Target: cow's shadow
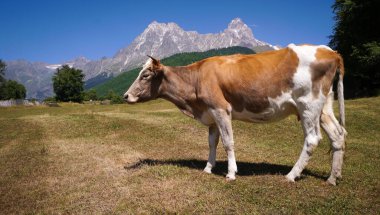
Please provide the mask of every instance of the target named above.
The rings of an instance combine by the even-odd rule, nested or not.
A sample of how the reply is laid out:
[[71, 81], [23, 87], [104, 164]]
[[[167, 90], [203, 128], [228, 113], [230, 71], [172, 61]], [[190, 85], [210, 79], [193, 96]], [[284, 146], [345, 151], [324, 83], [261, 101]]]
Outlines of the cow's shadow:
[[[264, 163], [266, 162], [259, 163], [241, 162], [237, 162], [238, 170], [237, 175], [242, 176], [265, 175], [285, 175], [291, 171], [292, 166], [278, 164]], [[193, 159], [184, 159], [164, 160], [146, 159], [142, 159], [137, 162], [131, 165], [126, 165], [124, 168], [128, 170], [138, 169], [144, 166], [174, 165], [175, 166], [184, 167], [192, 169], [196, 169], [202, 171], [206, 165], [207, 161], [203, 160]], [[217, 161], [216, 167], [212, 169], [213, 174], [221, 176], [225, 176], [227, 173], [228, 164], [227, 161]], [[311, 176], [320, 179], [326, 180], [327, 176], [322, 175], [318, 173], [315, 173], [309, 170], [305, 169], [302, 173], [303, 176]], [[303, 178], [301, 175], [301, 179]]]

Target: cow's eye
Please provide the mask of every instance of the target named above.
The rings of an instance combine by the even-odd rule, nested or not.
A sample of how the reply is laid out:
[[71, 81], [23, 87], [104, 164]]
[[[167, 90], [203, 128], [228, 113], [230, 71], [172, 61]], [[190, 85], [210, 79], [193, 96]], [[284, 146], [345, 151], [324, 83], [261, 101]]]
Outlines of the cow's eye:
[[146, 79], [151, 75], [147, 74], [143, 74], [142, 78], [145, 79]]

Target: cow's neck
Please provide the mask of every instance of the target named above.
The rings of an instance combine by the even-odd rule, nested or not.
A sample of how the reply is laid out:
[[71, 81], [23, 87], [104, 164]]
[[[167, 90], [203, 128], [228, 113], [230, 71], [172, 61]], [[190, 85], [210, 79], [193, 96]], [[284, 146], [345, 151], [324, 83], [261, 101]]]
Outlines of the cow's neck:
[[160, 89], [159, 96], [173, 103], [185, 114], [193, 118], [194, 118], [194, 113], [192, 105], [192, 101], [196, 101], [196, 92], [195, 88], [196, 84], [196, 78], [195, 71], [187, 67], [171, 67], [165, 66], [164, 69], [164, 77], [163, 77]]

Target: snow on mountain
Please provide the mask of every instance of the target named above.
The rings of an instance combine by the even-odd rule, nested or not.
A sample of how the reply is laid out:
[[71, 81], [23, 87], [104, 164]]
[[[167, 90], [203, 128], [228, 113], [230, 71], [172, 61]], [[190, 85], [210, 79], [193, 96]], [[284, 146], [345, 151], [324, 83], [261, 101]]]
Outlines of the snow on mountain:
[[100, 74], [105, 73], [116, 75], [124, 71], [140, 66], [146, 59], [146, 55], [150, 55], [159, 58], [163, 58], [178, 53], [186, 52], [203, 51], [217, 48], [221, 48], [233, 46], [241, 46], [251, 48], [265, 46], [274, 48], [269, 44], [255, 38], [251, 30], [239, 17], [231, 21], [228, 26], [223, 32], [214, 34], [200, 34], [195, 31], [186, 31], [176, 24], [172, 22], [168, 23], [159, 23], [155, 21], [148, 25], [146, 29], [128, 46], [119, 50], [112, 58], [104, 58], [100, 60], [90, 62], [83, 66], [78, 66], [86, 73], [86, 79], [94, 77]]
[[124, 70], [132, 68], [142, 64], [146, 59], [146, 55], [150, 55], [159, 58], [163, 58], [178, 53], [182, 52], [205, 51], [210, 49], [234, 46], [242, 46], [252, 48], [259, 46], [270, 45], [256, 39], [253, 35], [252, 31], [239, 17], [230, 22], [227, 29], [225, 29], [222, 33], [212, 34], [200, 34], [194, 31], [185, 31], [175, 23], [159, 23], [155, 21], [150, 24], [128, 47], [120, 50], [114, 57], [111, 64], [113, 65], [117, 65], [118, 69], [114, 72], [118, 73]]

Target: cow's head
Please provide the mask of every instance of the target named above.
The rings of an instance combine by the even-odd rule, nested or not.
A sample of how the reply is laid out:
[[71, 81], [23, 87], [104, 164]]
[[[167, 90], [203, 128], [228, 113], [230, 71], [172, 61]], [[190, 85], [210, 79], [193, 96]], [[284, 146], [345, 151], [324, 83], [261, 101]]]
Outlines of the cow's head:
[[163, 73], [163, 66], [160, 61], [148, 55], [149, 59], [144, 65], [137, 78], [124, 95], [124, 100], [128, 103], [132, 103], [148, 101], [157, 98], [159, 90], [160, 85], [162, 81]]

